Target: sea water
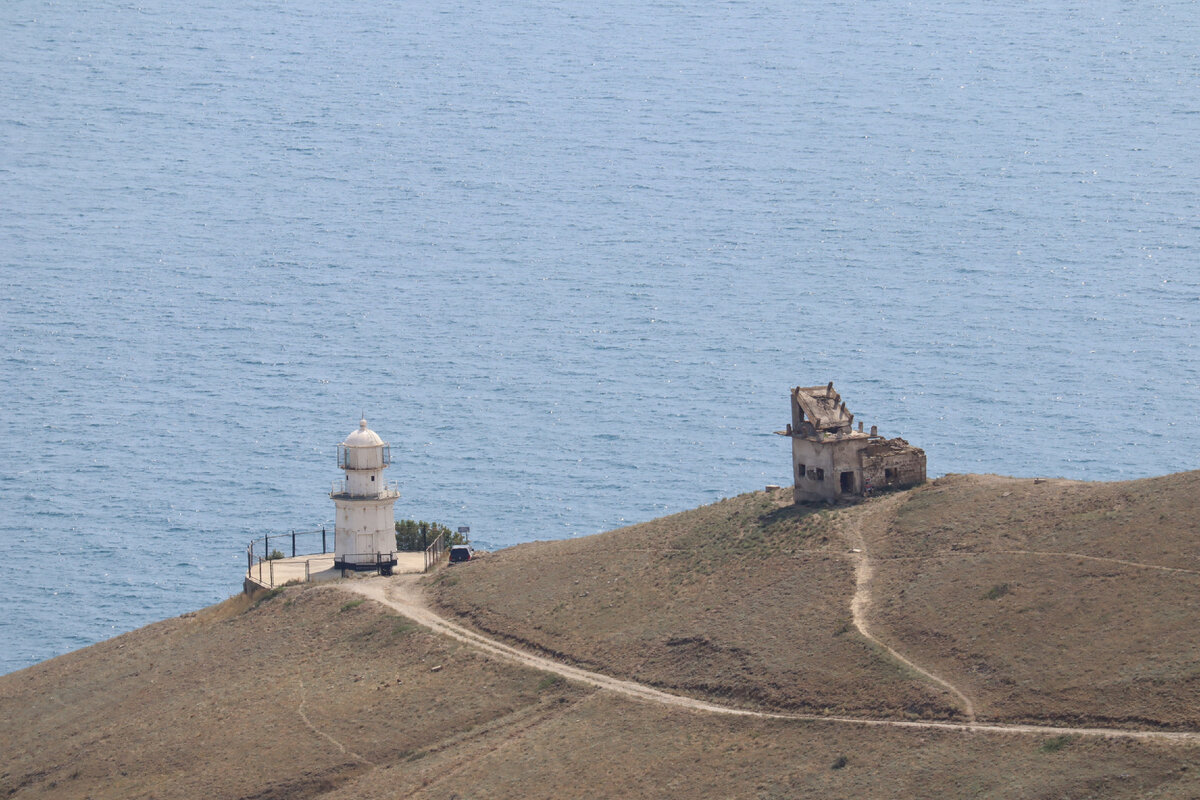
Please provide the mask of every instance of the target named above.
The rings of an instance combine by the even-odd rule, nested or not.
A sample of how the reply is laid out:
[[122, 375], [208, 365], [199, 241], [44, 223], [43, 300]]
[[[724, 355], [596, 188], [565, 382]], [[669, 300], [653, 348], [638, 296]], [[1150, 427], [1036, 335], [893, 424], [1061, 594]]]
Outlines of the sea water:
[[788, 387], [834, 381], [858, 419], [926, 448], [931, 475], [972, 471], [1118, 481], [1197, 467], [1200, 300], [1200, 17], [1194, 3], [858, 2], [380, 2], [373, 0], [97, 0], [87, 3], [9, 0], [0, 7], [0, 388], [0, 672], [14, 669], [238, 592], [249, 539], [332, 524], [336, 445], [365, 418], [391, 445], [398, 515], [468, 526], [481, 547], [586, 535], [790, 480], [789, 444], [771, 433], [789, 421]]

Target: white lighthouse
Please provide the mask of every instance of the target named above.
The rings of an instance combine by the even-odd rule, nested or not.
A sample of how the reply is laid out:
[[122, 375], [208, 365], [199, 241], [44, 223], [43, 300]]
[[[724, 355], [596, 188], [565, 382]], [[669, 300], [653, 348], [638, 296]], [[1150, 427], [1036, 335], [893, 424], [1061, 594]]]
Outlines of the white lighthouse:
[[336, 505], [335, 546], [335, 569], [378, 569], [385, 574], [390, 574], [396, 562], [394, 504], [399, 495], [397, 484], [384, 482], [383, 470], [390, 465], [390, 447], [368, 426], [364, 418], [356, 429], [338, 447], [338, 467], [345, 470], [345, 479], [334, 482], [330, 495]]

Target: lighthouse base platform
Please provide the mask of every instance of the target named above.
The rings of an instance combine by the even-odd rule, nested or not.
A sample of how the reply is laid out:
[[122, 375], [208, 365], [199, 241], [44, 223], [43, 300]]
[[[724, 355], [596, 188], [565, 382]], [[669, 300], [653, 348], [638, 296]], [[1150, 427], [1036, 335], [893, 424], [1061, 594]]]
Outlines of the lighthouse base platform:
[[[248, 593], [264, 589], [272, 589], [288, 583], [298, 583], [327, 581], [343, 577], [343, 570], [335, 565], [335, 553], [264, 560], [257, 563], [245, 575], [244, 590]], [[421, 552], [397, 552], [392, 574], [419, 573], [425, 571], [425, 554]], [[372, 570], [376, 568], [374, 564], [360, 565]], [[351, 564], [346, 568], [352, 572], [355, 565]]]

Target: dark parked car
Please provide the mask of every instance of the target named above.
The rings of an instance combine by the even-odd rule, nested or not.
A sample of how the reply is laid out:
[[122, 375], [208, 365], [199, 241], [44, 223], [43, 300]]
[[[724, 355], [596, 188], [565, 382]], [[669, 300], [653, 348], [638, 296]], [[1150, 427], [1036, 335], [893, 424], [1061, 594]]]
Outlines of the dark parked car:
[[452, 545], [450, 549], [449, 562], [453, 563], [470, 561], [475, 555], [473, 548], [469, 545]]

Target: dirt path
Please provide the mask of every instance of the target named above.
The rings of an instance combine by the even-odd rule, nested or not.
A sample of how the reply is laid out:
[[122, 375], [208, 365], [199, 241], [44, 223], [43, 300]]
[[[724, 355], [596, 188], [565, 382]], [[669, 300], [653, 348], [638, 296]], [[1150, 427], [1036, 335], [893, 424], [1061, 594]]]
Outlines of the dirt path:
[[913, 556], [892, 556], [882, 560], [892, 561], [913, 560], [934, 560], [942, 558], [963, 558], [996, 555], [1011, 555], [1054, 558], [1059, 559], [1076, 559], [1107, 563], [1185, 575], [1200, 575], [1200, 571], [1179, 567], [1172, 567], [1135, 561], [1070, 552], [1019, 550], [998, 550], [994, 551], [984, 550], [964, 550], [960, 551], [942, 551], [927, 555]]
[[848, 525], [843, 524], [843, 531], [852, 547], [851, 556], [855, 566], [856, 584], [851, 603], [852, 622], [862, 636], [882, 649], [897, 661], [932, 682], [946, 689], [958, 698], [964, 714], [970, 723], [974, 723], [976, 719], [974, 704], [968, 696], [946, 679], [920, 666], [881, 640], [871, 632], [867, 619], [871, 603], [870, 589], [875, 569], [867, 548], [863, 530], [864, 526], [887, 518], [903, 499], [904, 495], [893, 495], [864, 507], [859, 507]]
[[399, 576], [392, 578], [374, 578], [335, 584], [338, 588], [370, 598], [439, 633], [474, 647], [493, 656], [634, 699], [695, 711], [734, 716], [860, 725], [867, 727], [884, 727], [1001, 733], [1018, 733], [1042, 736], [1065, 735], [1095, 736], [1200, 745], [1200, 733], [1143, 731], [1102, 728], [1057, 727], [1013, 724], [958, 723], [927, 721], [913, 721], [761, 712], [735, 708], [670, 693], [644, 685], [577, 668], [517, 649], [474, 632], [440, 616], [423, 601], [416, 583], [418, 576]]
[[307, 692], [302, 679], [298, 677], [300, 701], [297, 707], [297, 712], [302, 721], [311, 732], [325, 740], [334, 746], [343, 754], [347, 755], [361, 763], [374, 767], [378, 765], [359, 754], [349, 749], [342, 743], [313, 724], [305, 710], [307, 702]]

